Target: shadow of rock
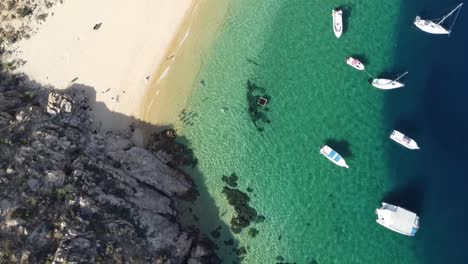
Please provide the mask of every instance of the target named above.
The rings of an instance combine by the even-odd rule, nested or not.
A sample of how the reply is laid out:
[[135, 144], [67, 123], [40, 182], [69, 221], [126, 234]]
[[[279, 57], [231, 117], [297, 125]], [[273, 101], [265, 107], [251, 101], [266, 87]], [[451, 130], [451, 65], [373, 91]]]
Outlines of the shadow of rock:
[[[62, 94], [87, 98], [87, 104], [83, 104], [79, 110], [84, 113], [86, 125], [74, 124], [76, 128], [90, 137], [76, 140], [82, 140], [84, 146], [91, 144], [90, 139], [97, 137], [113, 148], [115, 153], [122, 153], [121, 158], [125, 162], [125, 152], [135, 149], [134, 146], [147, 147], [151, 142], [151, 135], [172, 128], [172, 125], [157, 126], [132, 117], [111, 111], [101, 102], [96, 102], [96, 95], [93, 87], [76, 83], [62, 91], [53, 90], [53, 87], [45, 87], [23, 75], [12, 75], [5, 73], [0, 73], [0, 112], [5, 111], [5, 116], [0, 116], [0, 123], [18, 115], [15, 107], [23, 103], [39, 108], [47, 106], [48, 95], [53, 91]], [[150, 222], [153, 217], [157, 220], [152, 222], [156, 229], [151, 230], [139, 229], [135, 235], [139, 236], [142, 241], [163, 235], [169, 232], [177, 231], [179, 241], [172, 241], [175, 247], [162, 248], [149, 254], [159, 256], [157, 263], [162, 260], [169, 260], [173, 263], [186, 263], [189, 257], [194, 261], [189, 263], [216, 263], [214, 259], [205, 258], [209, 247], [217, 247], [207, 242], [208, 235], [200, 232], [202, 225], [214, 229], [219, 227], [224, 230], [222, 240], [232, 241], [231, 249], [237, 250], [238, 243], [234, 238], [228, 226], [223, 223], [213, 200], [207, 193], [206, 186], [201, 185], [193, 186], [188, 195], [169, 190], [152, 188], [155, 183], [150, 184], [138, 179], [135, 184], [147, 190], [139, 194], [144, 196], [147, 192], [154, 193], [154, 197], [162, 197], [160, 201], [156, 199], [150, 203], [168, 203], [167, 212], [155, 213], [145, 213], [144, 217]], [[194, 202], [186, 199], [193, 198], [196, 191], [203, 192], [203, 205], [205, 210], [199, 213], [199, 221], [185, 221], [184, 213], [185, 208], [178, 206], [183, 203], [189, 206]], [[162, 171], [175, 169], [177, 175], [183, 175], [184, 181], [191, 182], [193, 177], [204, 178], [196, 167], [187, 166], [185, 167], [162, 168]], [[100, 132], [101, 124], [94, 118], [103, 118], [110, 123], [116, 123], [115, 129]], [[117, 195], [120, 187], [125, 188], [125, 182], [116, 182], [116, 186], [104, 191]], [[164, 163], [171, 165], [155, 152], [149, 159], [155, 161], [165, 167]], [[79, 161], [82, 145], [78, 147], [71, 157], [71, 164]], [[76, 171], [64, 169], [64, 178], [66, 182], [76, 176]], [[20, 98], [15, 99], [7, 86], [18, 88], [22, 94]], [[101, 245], [94, 242], [87, 246], [93, 252], [102, 252]], [[113, 161], [111, 156], [102, 162], [110, 162], [115, 165], [117, 169], [128, 170], [131, 168], [121, 168], [122, 163]], [[7, 164], [0, 162], [0, 178], [4, 177]], [[3, 195], [0, 199], [0, 222], [3, 218], [4, 208]], [[99, 177], [109, 177], [107, 170], [95, 171]], [[94, 226], [104, 234], [111, 231], [103, 226]], [[173, 259], [175, 252], [188, 252], [187, 255], [181, 255]], [[190, 143], [185, 137], [179, 140], [189, 147]], [[125, 180], [125, 175], [113, 171], [112, 173]], [[177, 248], [177, 246], [184, 247], [183, 241], [188, 241], [189, 248]], [[164, 219], [164, 225], [158, 226], [154, 223], [159, 223], [158, 219]], [[119, 214], [125, 216], [129, 215], [128, 211], [122, 210]], [[10, 153], [2, 151], [2, 160]], [[223, 241], [217, 241], [218, 247], [224, 247]], [[28, 242], [34, 248], [34, 238]], [[234, 256], [229, 256], [234, 262], [239, 260]], [[4, 142], [0, 140], [0, 149], [6, 150], [1, 146]], [[144, 168], [132, 168], [132, 170], [144, 170]], [[38, 234], [34, 232], [25, 238]], [[20, 139], [19, 144], [27, 144]], [[149, 250], [142, 246], [139, 250]], [[0, 131], [0, 135], [9, 131]], [[128, 185], [129, 192], [133, 185]], [[125, 240], [125, 236], [118, 239]], [[108, 216], [99, 216], [100, 219]], [[52, 244], [52, 253], [55, 248]], [[1, 236], [4, 231], [0, 230]], [[91, 242], [92, 238], [87, 237]], [[146, 157], [141, 156], [142, 160]], [[47, 223], [51, 225], [56, 223]]]
[[[213, 198], [209, 194], [207, 185], [204, 177], [197, 167], [193, 168], [186, 168], [194, 179], [197, 184], [197, 190], [200, 194], [196, 201], [190, 202], [180, 200], [177, 207], [181, 208], [181, 218], [184, 223], [197, 229], [203, 237], [207, 237], [216, 243], [218, 255], [223, 259], [223, 263], [239, 263], [242, 261], [236, 253], [239, 249], [240, 245], [238, 240], [234, 238], [230, 226], [224, 222], [221, 217], [227, 212], [221, 212], [218, 207], [214, 206]], [[212, 206], [204, 206], [207, 204], [211, 204]]]
[[329, 146], [337, 152], [344, 158], [351, 157], [353, 156], [351, 149], [351, 147], [349, 141], [344, 140], [332, 139], [326, 139], [325, 142], [325, 144]]

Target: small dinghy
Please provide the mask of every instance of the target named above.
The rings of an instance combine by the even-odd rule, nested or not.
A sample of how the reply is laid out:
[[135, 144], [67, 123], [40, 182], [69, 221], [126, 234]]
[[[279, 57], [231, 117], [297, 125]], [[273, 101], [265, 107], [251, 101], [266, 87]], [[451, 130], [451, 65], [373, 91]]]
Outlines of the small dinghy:
[[337, 165], [341, 167], [349, 168], [342, 156], [340, 155], [335, 151], [327, 145], [325, 145], [320, 149], [320, 153], [328, 159]]
[[397, 81], [409, 72], [405, 72], [405, 73], [401, 75], [397, 78], [394, 80], [382, 78], [379, 78], [373, 79], [372, 84], [375, 87], [379, 89], [384, 89], [384, 90], [400, 88], [404, 86], [404, 84], [400, 82]]
[[342, 34], [343, 29], [342, 14], [343, 14], [342, 10], [337, 9], [333, 9], [335, 10], [332, 10], [333, 24], [333, 30], [336, 37], [339, 38]]
[[391, 139], [409, 149], [416, 150], [414, 149], [419, 149], [419, 147], [416, 142], [412, 139], [406, 136], [402, 133], [394, 129], [390, 136], [390, 140]]
[[358, 60], [351, 57], [349, 57], [346, 59], [346, 63], [352, 67], [358, 70], [364, 70], [365, 68], [363, 64]]

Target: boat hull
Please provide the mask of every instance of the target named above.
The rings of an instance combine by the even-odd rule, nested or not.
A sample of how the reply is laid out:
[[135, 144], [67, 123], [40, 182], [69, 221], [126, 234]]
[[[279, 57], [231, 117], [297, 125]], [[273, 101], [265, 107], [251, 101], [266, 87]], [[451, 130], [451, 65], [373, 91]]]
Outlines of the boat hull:
[[336, 37], [336, 38], [340, 38], [342, 34], [343, 29], [342, 14], [343, 13], [342, 10], [332, 10], [333, 24], [333, 30]]
[[392, 140], [407, 148], [412, 150], [416, 150], [420, 149], [417, 143], [412, 139], [406, 136], [400, 132], [396, 130], [395, 130], [391, 133], [390, 138]]
[[358, 70], [365, 70], [365, 68], [363, 64], [358, 60], [351, 57], [349, 57], [346, 59], [346, 63], [352, 67]]
[[329, 146], [325, 145], [320, 149], [320, 153], [324, 156], [329, 160], [338, 166], [346, 168], [350, 168], [349, 167], [344, 159], [335, 151], [331, 148]]
[[404, 84], [397, 81], [392, 81], [394, 80], [379, 78], [381, 79], [373, 79], [372, 84], [375, 87], [379, 89], [384, 89], [384, 90], [400, 88], [404, 86]]
[[421, 30], [427, 33], [439, 35], [443, 35], [448, 34], [451, 32], [442, 26], [430, 20], [426, 20], [422, 19], [418, 16], [415, 18], [414, 25], [417, 27]]
[[[419, 217], [414, 213], [398, 206], [393, 205], [382, 202], [381, 207], [376, 210], [377, 217], [376, 222], [382, 226], [388, 229], [406, 236], [414, 236], [419, 229]], [[395, 223], [396, 221], [400, 221], [400, 223]], [[406, 223], [401, 223], [402, 220]]]

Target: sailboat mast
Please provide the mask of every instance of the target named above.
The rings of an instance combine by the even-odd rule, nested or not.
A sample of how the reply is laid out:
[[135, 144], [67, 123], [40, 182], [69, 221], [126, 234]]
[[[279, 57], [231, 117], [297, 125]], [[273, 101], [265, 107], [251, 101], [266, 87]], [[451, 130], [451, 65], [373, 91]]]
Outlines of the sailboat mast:
[[439, 25], [444, 22], [444, 20], [454, 13], [456, 10], [460, 8], [463, 4], [464, 3], [461, 3], [449, 13], [442, 18], [437, 24]]
[[394, 80], [392, 81], [395, 82], [397, 81], [408, 73], [408, 71], [404, 73]]

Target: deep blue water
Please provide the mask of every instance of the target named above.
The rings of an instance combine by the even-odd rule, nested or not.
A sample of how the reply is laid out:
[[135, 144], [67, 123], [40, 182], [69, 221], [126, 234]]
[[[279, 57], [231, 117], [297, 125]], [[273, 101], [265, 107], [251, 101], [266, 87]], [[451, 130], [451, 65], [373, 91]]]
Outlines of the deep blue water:
[[395, 188], [394, 192], [388, 194], [385, 199], [394, 201], [419, 212], [421, 219], [420, 230], [415, 238], [424, 263], [468, 263], [468, 87], [467, 83], [468, 73], [468, 9], [464, 6], [449, 37], [432, 35], [419, 31], [412, 23], [416, 15], [438, 18], [453, 8], [460, 2], [436, 0], [428, 0], [402, 1], [398, 39], [398, 44], [395, 48], [395, 68], [389, 72], [400, 72], [408, 70], [409, 74], [405, 77], [406, 87], [396, 91], [389, 91], [385, 99], [386, 116], [389, 131], [395, 128], [416, 139], [422, 150], [413, 154], [395, 145], [390, 160]]

